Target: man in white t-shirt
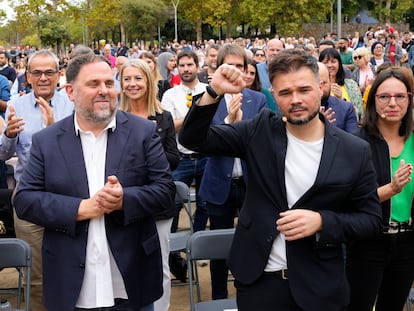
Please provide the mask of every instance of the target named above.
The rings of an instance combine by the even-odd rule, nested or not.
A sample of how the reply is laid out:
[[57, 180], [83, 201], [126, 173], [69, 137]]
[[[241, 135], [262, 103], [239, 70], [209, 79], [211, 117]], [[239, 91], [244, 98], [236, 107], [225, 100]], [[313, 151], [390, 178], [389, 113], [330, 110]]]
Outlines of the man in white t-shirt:
[[180, 142], [189, 148], [209, 154], [239, 157], [245, 161], [248, 174], [245, 199], [239, 218], [228, 262], [231, 271], [235, 278], [238, 310], [305, 310], [309, 311], [332, 310], [344, 310], [349, 302], [349, 289], [345, 272], [345, 262], [344, 245], [358, 239], [378, 234], [382, 227], [381, 209], [377, 193], [376, 176], [371, 161], [370, 147], [366, 142], [329, 124], [320, 111], [322, 88], [316, 59], [304, 51], [292, 49], [279, 52], [269, 65], [269, 73], [274, 95], [280, 110], [280, 116], [265, 108], [253, 119], [225, 125], [210, 125], [222, 95], [226, 93], [237, 93], [244, 87], [243, 73], [233, 66], [222, 65], [218, 68], [204, 94], [195, 100], [195, 104], [186, 117], [180, 133]]

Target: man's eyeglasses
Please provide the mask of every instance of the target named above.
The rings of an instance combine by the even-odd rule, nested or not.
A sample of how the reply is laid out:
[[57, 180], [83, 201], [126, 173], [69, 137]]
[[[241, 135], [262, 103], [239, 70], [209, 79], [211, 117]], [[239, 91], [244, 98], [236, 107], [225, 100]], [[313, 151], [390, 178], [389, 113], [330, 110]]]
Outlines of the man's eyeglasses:
[[263, 54], [255, 54], [256, 57], [265, 57], [265, 55]]
[[36, 78], [40, 78], [43, 74], [47, 77], [49, 78], [54, 76], [59, 71], [49, 70], [44, 71], [38, 70], [35, 70], [31, 71], [27, 71]]
[[359, 60], [364, 56], [359, 55], [355, 56], [352, 58], [355, 60]]
[[391, 98], [394, 98], [395, 102], [399, 104], [405, 103], [407, 100], [412, 94], [410, 93], [397, 93], [393, 94], [389, 93], [382, 93], [378, 94], [375, 94], [376, 97], [378, 101], [382, 104], [388, 104], [391, 100]]

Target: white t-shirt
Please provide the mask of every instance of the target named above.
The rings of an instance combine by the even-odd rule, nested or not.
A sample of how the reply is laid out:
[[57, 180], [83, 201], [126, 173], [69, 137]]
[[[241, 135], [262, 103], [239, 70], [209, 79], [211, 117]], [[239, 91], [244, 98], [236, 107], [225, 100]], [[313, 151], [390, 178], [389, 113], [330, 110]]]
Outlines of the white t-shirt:
[[[324, 138], [311, 142], [303, 141], [296, 138], [287, 130], [287, 150], [285, 162], [285, 178], [287, 201], [289, 209], [293, 206], [304, 193], [313, 185], [316, 178], [320, 163], [322, 152]], [[265, 271], [270, 272], [288, 268], [286, 256], [286, 246], [284, 234], [279, 234], [274, 241]]]

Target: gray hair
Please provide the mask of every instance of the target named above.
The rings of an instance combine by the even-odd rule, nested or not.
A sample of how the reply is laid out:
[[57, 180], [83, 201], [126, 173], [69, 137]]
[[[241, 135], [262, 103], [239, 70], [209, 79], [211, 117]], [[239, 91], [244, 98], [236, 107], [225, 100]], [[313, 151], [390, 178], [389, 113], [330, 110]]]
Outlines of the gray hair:
[[27, 69], [30, 70], [30, 67], [33, 60], [34, 59], [37, 57], [48, 57], [52, 58], [56, 66], [56, 70], [60, 69], [59, 68], [59, 60], [57, 56], [52, 52], [46, 49], [43, 49], [38, 51], [33, 54], [31, 54], [28, 60]]

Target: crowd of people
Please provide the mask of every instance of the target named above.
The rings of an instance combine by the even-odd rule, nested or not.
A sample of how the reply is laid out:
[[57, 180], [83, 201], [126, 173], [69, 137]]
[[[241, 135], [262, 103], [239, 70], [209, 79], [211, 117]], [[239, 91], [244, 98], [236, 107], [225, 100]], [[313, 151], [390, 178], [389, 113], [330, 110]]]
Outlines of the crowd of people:
[[16, 155], [14, 202], [16, 235], [30, 243], [33, 253], [31, 308], [36, 311], [113, 310], [166, 311], [170, 308], [171, 274], [184, 283], [187, 277], [187, 266], [182, 254], [169, 252], [169, 234], [178, 230], [180, 205], [174, 201], [174, 180], [181, 181], [195, 188], [194, 231], [230, 228], [237, 227], [228, 261], [212, 260], [210, 264], [212, 299], [228, 298], [228, 269], [235, 276], [238, 310], [348, 310], [377, 311], [402, 310], [414, 278], [414, 249], [412, 165], [414, 161], [413, 104], [414, 36], [409, 32], [400, 33], [389, 25], [339, 39], [333, 32], [320, 39], [283, 37], [194, 42], [176, 42], [163, 46], [142, 47], [136, 43], [130, 48], [123, 42], [102, 45], [100, 49], [71, 45], [67, 53], [59, 58], [51, 51], [0, 47], [0, 108], [3, 130], [0, 139], [0, 184], [7, 189], [5, 161]]

